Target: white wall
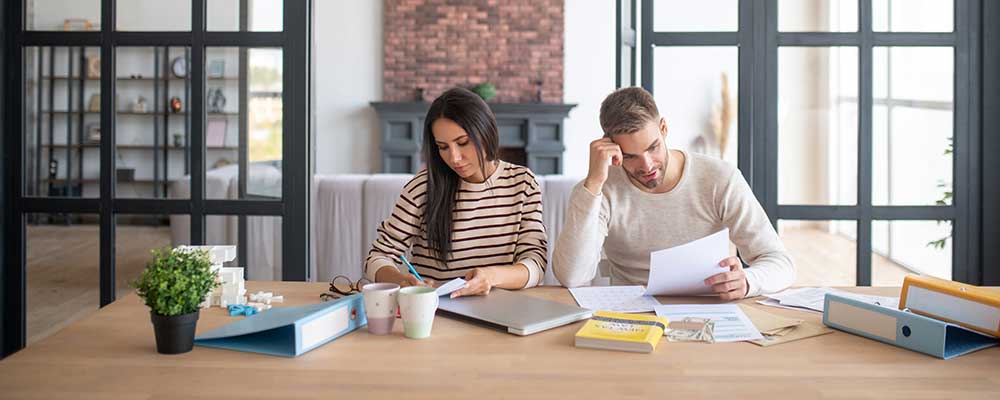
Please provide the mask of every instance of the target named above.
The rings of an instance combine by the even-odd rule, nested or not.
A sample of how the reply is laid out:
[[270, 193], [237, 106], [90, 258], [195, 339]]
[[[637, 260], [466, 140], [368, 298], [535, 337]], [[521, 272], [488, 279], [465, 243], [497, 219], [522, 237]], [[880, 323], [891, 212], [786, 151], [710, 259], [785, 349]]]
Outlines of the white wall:
[[779, 147], [779, 158], [778, 201], [785, 204], [829, 204], [826, 179], [816, 179], [826, 173], [828, 144], [827, 119], [830, 105], [827, 101], [828, 56], [827, 51], [807, 48], [779, 49], [779, 106], [778, 113]]
[[382, 1], [325, 0], [316, 2], [314, 36], [315, 50], [314, 57], [315, 121], [316, 139], [314, 145], [317, 174], [350, 173], [374, 173], [380, 170], [380, 135], [376, 113], [368, 103], [382, 99]]
[[156, 0], [130, 0], [117, 2], [117, 29], [131, 31], [167, 30], [172, 31], [185, 31], [191, 29], [191, 6]]
[[100, 0], [31, 0], [26, 3], [26, 28], [30, 30], [47, 30], [62, 31], [64, 20], [68, 18], [84, 18], [90, 21], [95, 29], [99, 28], [101, 16], [100, 7]]
[[589, 143], [603, 135], [599, 121], [599, 107], [604, 98], [615, 89], [615, 3], [610, 1], [566, 0], [564, 13], [564, 102], [576, 104], [565, 123], [564, 175], [585, 177], [589, 167]]
[[[316, 172], [320, 174], [355, 173], [374, 173], [380, 170], [380, 140], [376, 114], [368, 102], [382, 99], [382, 1], [317, 1], [315, 12], [315, 42], [316, 140], [315, 144]], [[582, 0], [567, 0], [565, 5], [564, 48], [564, 102], [579, 104], [570, 113], [566, 123], [564, 170], [567, 174], [583, 176], [587, 173], [588, 143], [601, 135], [598, 117], [599, 104], [614, 88], [614, 3]]]
[[[698, 47], [658, 47], [653, 50], [654, 66], [653, 92], [661, 115], [665, 118], [668, 128], [667, 147], [699, 152], [718, 157], [720, 152], [711, 124], [713, 118], [713, 108], [721, 107], [722, 73], [726, 73], [729, 86], [731, 103], [735, 106], [733, 112], [737, 115], [738, 80], [738, 49], [734, 46], [702, 46]], [[738, 120], [734, 114], [728, 133], [729, 137], [724, 154], [727, 161], [736, 164]], [[698, 146], [699, 139], [703, 144]]]
[[[124, 0], [117, 3], [118, 30], [189, 30], [191, 17], [190, 3], [182, 5], [159, 0]], [[83, 18], [92, 22], [94, 31], [99, 29], [101, 20], [101, 0], [28, 0], [27, 5], [27, 28], [33, 30], [62, 30], [64, 20], [68, 18]], [[211, 0], [206, 3], [208, 13], [206, 22], [209, 30], [238, 30], [238, 0]], [[259, 3], [250, 2], [260, 7], [274, 6], [265, 2]]]

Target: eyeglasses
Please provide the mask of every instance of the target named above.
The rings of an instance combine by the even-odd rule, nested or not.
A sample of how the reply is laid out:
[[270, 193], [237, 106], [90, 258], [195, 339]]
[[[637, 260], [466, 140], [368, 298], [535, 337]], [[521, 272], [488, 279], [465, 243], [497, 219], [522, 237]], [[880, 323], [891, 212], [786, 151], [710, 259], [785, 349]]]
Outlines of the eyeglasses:
[[372, 282], [364, 278], [359, 279], [358, 281], [352, 282], [351, 279], [343, 275], [337, 275], [330, 283], [329, 293], [328, 291], [319, 295], [324, 301], [338, 298], [360, 292], [363, 286]]

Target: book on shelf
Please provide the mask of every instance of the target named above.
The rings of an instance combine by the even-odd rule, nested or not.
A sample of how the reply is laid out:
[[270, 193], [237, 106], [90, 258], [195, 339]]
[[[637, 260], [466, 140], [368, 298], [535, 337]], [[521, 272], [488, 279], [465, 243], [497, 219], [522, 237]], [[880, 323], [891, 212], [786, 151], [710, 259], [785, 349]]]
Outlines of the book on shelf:
[[647, 353], [653, 352], [663, 335], [668, 323], [667, 318], [650, 315], [618, 313], [603, 311], [597, 311], [575, 335], [575, 347]]

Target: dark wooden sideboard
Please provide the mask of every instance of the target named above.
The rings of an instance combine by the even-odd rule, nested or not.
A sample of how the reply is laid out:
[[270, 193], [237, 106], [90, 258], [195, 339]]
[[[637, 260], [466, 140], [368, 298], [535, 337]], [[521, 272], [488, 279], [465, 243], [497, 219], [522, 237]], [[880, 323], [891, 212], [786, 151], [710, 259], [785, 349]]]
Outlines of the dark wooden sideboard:
[[[565, 133], [564, 119], [576, 104], [530, 103], [489, 103], [497, 119], [501, 149], [501, 158], [507, 161], [527, 166], [536, 174], [563, 174], [563, 137]], [[430, 102], [370, 102], [371, 106], [376, 110], [380, 123], [383, 173], [415, 173], [423, 166], [421, 151], [424, 120]]]

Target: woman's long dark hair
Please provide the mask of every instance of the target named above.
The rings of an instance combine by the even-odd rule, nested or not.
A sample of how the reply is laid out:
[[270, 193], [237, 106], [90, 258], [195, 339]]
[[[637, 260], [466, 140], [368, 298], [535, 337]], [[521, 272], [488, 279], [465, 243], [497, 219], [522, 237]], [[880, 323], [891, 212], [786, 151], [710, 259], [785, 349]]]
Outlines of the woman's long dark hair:
[[488, 178], [486, 171], [486, 162], [498, 159], [499, 141], [498, 130], [494, 114], [485, 102], [477, 95], [469, 90], [461, 88], [451, 88], [433, 101], [426, 116], [424, 125], [423, 156], [427, 164], [428, 177], [426, 206], [423, 215], [423, 223], [427, 230], [428, 245], [442, 263], [446, 263], [451, 252], [451, 239], [453, 227], [453, 212], [461, 178], [447, 164], [441, 157], [432, 130], [433, 123], [439, 119], [446, 118], [456, 123], [465, 131], [476, 150], [478, 162], [484, 177]]

